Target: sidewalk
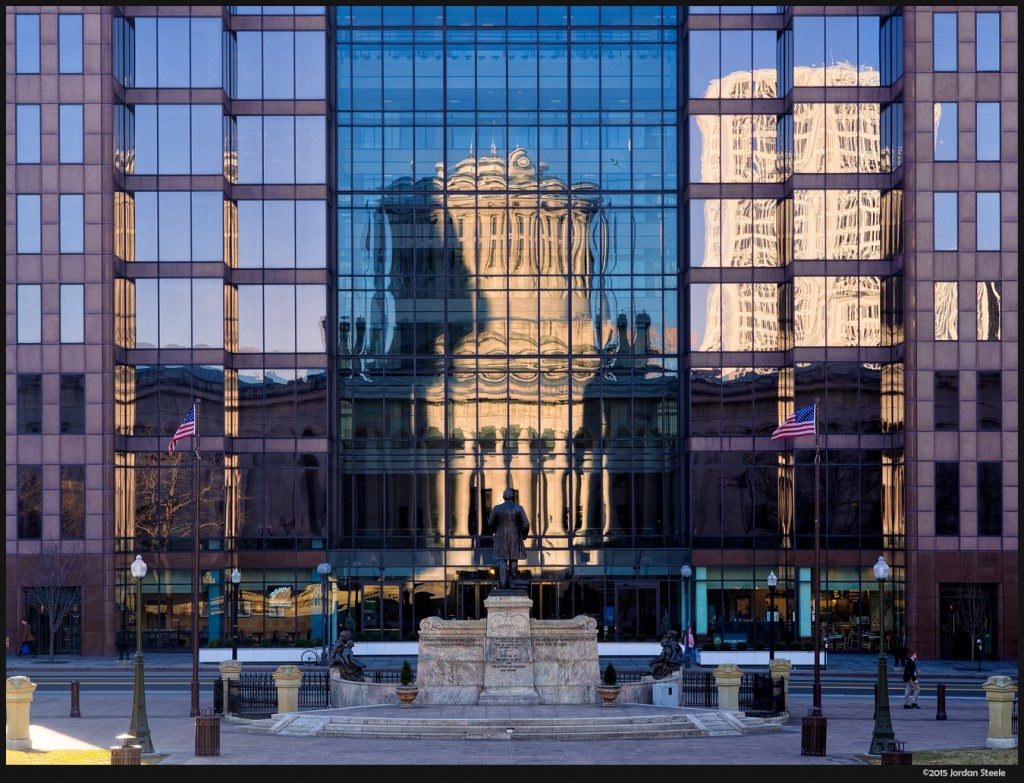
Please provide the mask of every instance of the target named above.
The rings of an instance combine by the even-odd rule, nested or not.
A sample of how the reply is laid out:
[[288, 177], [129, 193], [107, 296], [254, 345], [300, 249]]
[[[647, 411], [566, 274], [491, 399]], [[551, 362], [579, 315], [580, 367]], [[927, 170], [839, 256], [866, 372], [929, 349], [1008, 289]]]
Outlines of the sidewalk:
[[[189, 716], [190, 700], [187, 686], [170, 693], [147, 689], [147, 716], [154, 748], [164, 758], [159, 765], [354, 765], [379, 766], [468, 765], [638, 766], [665, 765], [790, 765], [794, 766], [865, 765], [874, 722], [873, 687], [877, 673], [878, 656], [874, 654], [834, 655], [820, 675], [825, 688], [821, 703], [828, 721], [826, 756], [804, 756], [800, 754], [802, 719], [811, 705], [809, 694], [790, 694], [790, 721], [780, 732], [767, 734], [668, 740], [565, 741], [541, 740], [462, 740], [348, 739], [249, 734], [239, 731], [239, 722], [228, 717], [221, 720], [220, 756], [195, 756], [195, 719]], [[984, 662], [979, 676], [976, 664], [918, 660], [922, 675], [922, 710], [902, 710], [890, 666], [891, 716], [896, 738], [909, 751], [984, 748], [988, 730], [988, 708], [981, 685], [990, 675], [1018, 676], [1018, 665], [1011, 662]], [[35, 749], [86, 747], [108, 749], [131, 724], [132, 692], [82, 691], [79, 718], [69, 718], [69, 691], [37, 692], [31, 707], [31, 735]], [[78, 671], [131, 670], [131, 663], [111, 658], [60, 658], [50, 665], [45, 658], [7, 658], [7, 676], [63, 673], [72, 678]], [[148, 686], [158, 680], [160, 671], [191, 671], [191, 655], [176, 653], [147, 653], [145, 659]], [[202, 709], [211, 706], [211, 691], [207, 684], [216, 676], [217, 666], [205, 665], [200, 669]], [[956, 682], [945, 700], [946, 720], [937, 720], [935, 686], [940, 682]], [[623, 671], [646, 667], [648, 660], [614, 658], [615, 666]], [[370, 667], [399, 667], [400, 661], [376, 658], [366, 661]], [[841, 690], [827, 686], [840, 678], [864, 680]], [[813, 679], [813, 666], [794, 670], [794, 679]], [[653, 711], [677, 708], [645, 706]], [[588, 707], [564, 706], [567, 712]]]

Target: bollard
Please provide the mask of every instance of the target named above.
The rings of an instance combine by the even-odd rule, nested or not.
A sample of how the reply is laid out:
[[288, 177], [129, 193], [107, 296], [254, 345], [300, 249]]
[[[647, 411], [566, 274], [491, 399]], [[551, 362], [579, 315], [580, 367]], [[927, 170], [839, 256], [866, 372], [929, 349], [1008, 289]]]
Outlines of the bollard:
[[71, 683], [71, 709], [69, 718], [77, 718], [81, 717], [81, 714], [79, 706], [80, 688], [80, 682], [72, 680]]
[[945, 684], [941, 683], [937, 685], [937, 705], [936, 720], [946, 720], [947, 718], [945, 706]]

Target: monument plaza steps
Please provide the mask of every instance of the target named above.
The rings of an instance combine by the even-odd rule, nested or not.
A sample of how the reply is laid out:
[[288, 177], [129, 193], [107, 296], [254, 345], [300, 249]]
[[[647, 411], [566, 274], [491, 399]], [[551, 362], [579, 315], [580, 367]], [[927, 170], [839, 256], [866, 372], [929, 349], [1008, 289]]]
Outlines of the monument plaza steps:
[[436, 705], [406, 709], [384, 705], [372, 707], [319, 710], [275, 715], [269, 719], [251, 721], [240, 727], [241, 731], [283, 736], [313, 736], [331, 738], [466, 740], [481, 739], [547, 739], [562, 740], [673, 739], [688, 737], [721, 736], [780, 731], [786, 720], [747, 717], [734, 712], [656, 707], [649, 705], [620, 704], [610, 708], [599, 705], [577, 705], [569, 709], [560, 705], [544, 705], [500, 710], [478, 705]]

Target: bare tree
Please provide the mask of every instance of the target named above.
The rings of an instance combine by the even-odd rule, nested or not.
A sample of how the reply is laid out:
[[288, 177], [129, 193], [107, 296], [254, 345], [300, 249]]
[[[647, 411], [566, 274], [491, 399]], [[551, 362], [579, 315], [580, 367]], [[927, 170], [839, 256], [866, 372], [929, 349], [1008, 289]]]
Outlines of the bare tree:
[[48, 660], [53, 663], [55, 640], [58, 632], [64, 622], [81, 603], [81, 588], [85, 573], [85, 559], [82, 544], [75, 542], [51, 539], [41, 542], [40, 554], [35, 560], [34, 566], [22, 571], [22, 578], [26, 602], [41, 608], [49, 627], [49, 639]]
[[990, 597], [986, 586], [976, 581], [961, 584], [958, 590], [956, 600], [956, 616], [963, 629], [970, 636], [971, 660], [975, 661], [975, 655], [980, 655], [977, 642], [983, 635]]

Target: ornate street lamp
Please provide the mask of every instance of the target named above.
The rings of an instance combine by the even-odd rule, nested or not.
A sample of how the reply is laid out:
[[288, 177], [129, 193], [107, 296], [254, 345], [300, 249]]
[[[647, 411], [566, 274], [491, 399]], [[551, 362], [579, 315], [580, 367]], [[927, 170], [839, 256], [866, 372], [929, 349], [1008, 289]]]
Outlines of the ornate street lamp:
[[137, 555], [129, 568], [136, 583], [136, 647], [134, 671], [134, 692], [131, 722], [129, 732], [135, 739], [135, 744], [141, 745], [141, 753], [151, 754], [155, 752], [151, 739], [146, 710], [144, 683], [144, 662], [142, 650], [142, 615], [143, 611], [141, 582], [148, 570], [147, 564], [142, 560], [141, 555]]
[[869, 751], [869, 755], [879, 755], [884, 751], [888, 750], [889, 744], [895, 737], [891, 721], [888, 695], [887, 676], [887, 658], [885, 654], [885, 643], [884, 613], [885, 607], [884, 583], [889, 573], [889, 567], [881, 555], [873, 568], [874, 575], [879, 584], [879, 650], [877, 696], [875, 712], [875, 721]]
[[240, 586], [241, 574], [236, 566], [231, 573], [232, 593], [232, 660], [237, 660], [238, 640], [238, 597]]
[[774, 660], [775, 649], [774, 644], [774, 628], [775, 606], [775, 592], [778, 579], [772, 570], [767, 578], [770, 599], [769, 618], [769, 657], [770, 661]]
[[689, 580], [692, 575], [692, 570], [689, 564], [685, 564], [680, 568], [680, 572], [682, 579], [681, 621], [681, 635], [684, 635], [689, 624], [688, 619], [689, 587], [688, 588]]
[[330, 563], [324, 562], [317, 566], [317, 572], [320, 576], [321, 582], [321, 594], [322, 628], [323, 644], [321, 658], [321, 665], [325, 666], [329, 665], [328, 652], [328, 609], [327, 605], [328, 597], [328, 578], [331, 572], [331, 567]]

